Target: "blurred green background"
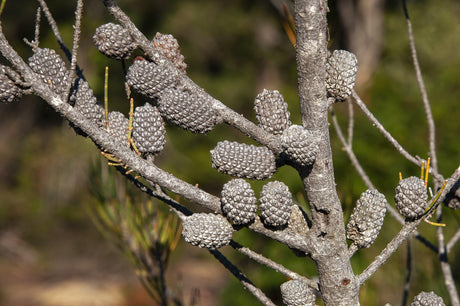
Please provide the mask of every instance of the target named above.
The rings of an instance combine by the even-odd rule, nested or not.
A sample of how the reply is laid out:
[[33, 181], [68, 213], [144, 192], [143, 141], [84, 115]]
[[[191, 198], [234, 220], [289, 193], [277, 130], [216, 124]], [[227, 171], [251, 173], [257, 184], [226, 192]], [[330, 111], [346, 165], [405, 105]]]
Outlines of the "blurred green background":
[[[125, 286], [124, 297], [128, 296], [132, 305], [149, 305], [149, 300], [136, 289], [135, 273], [120, 253], [102, 237], [88, 218], [84, 205], [95, 201], [89, 187], [89, 166], [100, 158], [97, 150], [89, 140], [76, 136], [65, 121], [38, 98], [26, 95], [20, 103], [0, 106], [0, 267], [8, 280], [17, 280], [17, 287], [8, 286], [5, 281], [0, 281], [0, 304], [23, 301], [11, 292], [38, 284], [57, 283], [76, 278], [93, 280], [96, 284], [113, 282]], [[120, 0], [119, 4], [149, 39], [157, 32], [174, 34], [188, 65], [188, 75], [199, 85], [228, 106], [254, 121], [253, 99], [263, 88], [280, 90], [288, 103], [293, 123], [300, 124], [294, 50], [283, 29], [277, 1], [209, 0], [190, 1]], [[357, 90], [372, 112], [411, 154], [426, 158], [428, 154], [426, 122], [410, 56], [406, 25], [401, 5], [398, 1], [374, 1], [381, 3], [365, 18], [359, 18], [364, 1], [329, 1], [331, 47], [354, 50], [360, 62]], [[439, 166], [442, 175], [449, 176], [459, 164], [460, 150], [458, 139], [460, 132], [459, 110], [460, 90], [459, 82], [460, 53], [455, 49], [460, 43], [460, 4], [454, 1], [417, 0], [408, 3], [421, 65], [436, 124]], [[159, 165], [176, 176], [217, 195], [229, 177], [211, 169], [209, 150], [223, 139], [251, 142], [234, 129], [221, 124], [206, 136], [192, 134], [168, 124], [167, 145], [157, 160]], [[195, 288], [201, 282], [209, 287], [201, 290], [201, 306], [211, 302], [223, 305], [251, 305], [256, 301], [235, 279], [213, 263], [207, 251], [195, 250], [181, 242], [171, 261], [170, 286], [177, 286], [177, 278], [184, 279], [183, 294], [188, 297], [187, 274], [195, 275]], [[419, 175], [420, 170], [399, 155], [355, 107], [355, 134], [353, 146], [358, 157], [373, 182], [392, 204], [399, 171], [405, 176]], [[110, 109], [128, 113], [128, 103], [124, 97], [122, 68], [119, 62], [105, 58], [93, 47], [91, 38], [97, 26], [113, 20], [100, 1], [91, 0], [86, 2], [78, 61], [97, 96], [102, 101], [104, 66], [110, 66], [109, 89]], [[363, 305], [400, 304], [405, 273], [406, 249], [404, 244], [362, 288], [360, 298]], [[25, 60], [33, 54], [22, 38], [33, 39], [36, 2], [29, 0], [13, 1], [9, 0], [1, 17], [4, 34]], [[421, 290], [434, 291], [448, 300], [437, 256], [414, 240], [411, 298]], [[347, 218], [364, 187], [331, 128], [337, 189]], [[316, 276], [312, 260], [296, 257], [285, 247], [244, 230], [235, 234], [235, 240], [310, 277]], [[228, 250], [223, 250], [251, 279], [279, 304], [279, 284], [286, 280], [282, 275], [269, 271]], [[359, 251], [352, 259], [356, 274], [362, 271], [401, 227], [388, 215], [378, 240], [370, 249]], [[67, 44], [71, 46], [74, 2], [70, 1], [47, 1]], [[294, 171], [284, 166], [274, 177], [288, 184], [297, 201], [304, 204], [301, 182]], [[459, 212], [444, 208], [447, 238], [458, 230], [460, 219]], [[40, 38], [40, 47], [59, 48], [48, 26], [42, 18]], [[460, 276], [459, 246], [449, 255], [454, 275]], [[343, 103], [334, 107], [344, 129], [347, 123], [347, 104]], [[423, 223], [419, 230], [434, 243], [436, 227]], [[264, 182], [252, 182], [257, 195]], [[362, 29], [375, 29], [359, 40]], [[208, 271], [210, 275], [200, 277], [198, 270]], [[347, 3], [355, 13], [344, 13]], [[139, 98], [134, 103], [141, 106], [145, 101]]]

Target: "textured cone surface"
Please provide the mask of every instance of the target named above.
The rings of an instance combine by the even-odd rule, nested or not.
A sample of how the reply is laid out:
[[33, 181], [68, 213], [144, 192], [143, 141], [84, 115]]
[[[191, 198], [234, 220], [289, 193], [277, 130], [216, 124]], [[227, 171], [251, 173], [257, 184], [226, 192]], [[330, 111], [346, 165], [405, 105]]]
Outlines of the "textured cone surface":
[[434, 291], [428, 292], [423, 292], [423, 291], [415, 297], [413, 303], [412, 301], [411, 306], [444, 306], [446, 305], [441, 297], [440, 297], [433, 292]]
[[20, 76], [13, 70], [9, 67], [0, 64], [0, 103], [10, 103], [15, 102], [21, 98], [23, 93], [22, 89], [16, 85], [12, 78], [19, 80]]
[[186, 242], [202, 248], [216, 249], [229, 244], [233, 233], [233, 229], [230, 223], [223, 216], [219, 215], [203, 213], [196, 213], [184, 219], [183, 225], [182, 234]]
[[262, 180], [271, 177], [276, 170], [275, 156], [273, 154], [267, 147], [258, 147], [253, 145], [249, 145], [236, 142], [224, 141], [218, 143], [216, 147], [211, 151], [212, 163], [213, 168], [217, 169], [219, 172], [228, 174], [234, 177]]
[[356, 57], [353, 53], [343, 50], [335, 50], [328, 59], [326, 67], [327, 73], [326, 87], [329, 95], [339, 101], [345, 101], [350, 95], [354, 86], [357, 69], [357, 61]]
[[260, 204], [261, 218], [266, 225], [277, 227], [286, 225], [290, 219], [293, 201], [292, 200], [292, 196], [290, 192], [288, 187], [283, 183], [278, 181], [269, 182], [263, 186], [260, 196], [259, 200]]
[[152, 99], [158, 98], [163, 90], [169, 87], [174, 87], [177, 78], [176, 74], [165, 66], [159, 66], [152, 62], [145, 60], [136, 60], [129, 68], [126, 76], [126, 80], [129, 86], [131, 86], [135, 91]]
[[221, 197], [222, 209], [226, 218], [235, 224], [247, 224], [251, 222], [255, 219], [257, 211], [257, 200], [254, 192], [251, 187], [251, 185], [242, 179], [233, 179], [225, 184], [221, 193]]
[[291, 125], [290, 114], [288, 110], [288, 106], [283, 97], [277, 90], [270, 90], [264, 89], [261, 93], [256, 96], [254, 103], [254, 108], [259, 125], [261, 127], [268, 132], [277, 135], [281, 134], [283, 131]]
[[128, 136], [128, 132], [129, 120], [121, 113], [117, 111], [110, 112], [108, 117], [109, 123], [108, 132], [111, 137], [117, 142], [124, 145], [124, 146], [129, 147]]
[[347, 238], [353, 241], [359, 248], [368, 248], [374, 242], [378, 235], [383, 224], [386, 211], [386, 206], [387, 202], [383, 194], [374, 189], [369, 189], [361, 194], [347, 224]]
[[425, 185], [423, 180], [417, 177], [413, 176], [399, 181], [399, 182], [395, 190], [395, 198], [396, 206], [400, 213], [409, 220], [419, 219], [423, 214], [428, 204], [427, 201], [428, 197], [427, 193], [427, 189]]
[[218, 121], [218, 117], [212, 108], [209, 101], [205, 98], [183, 91], [170, 89], [165, 90], [158, 103], [158, 108], [163, 117], [169, 121], [185, 129], [195, 133], [206, 133], [210, 131]]
[[112, 23], [107, 23], [97, 28], [93, 37], [93, 40], [97, 48], [100, 52], [108, 57], [116, 59], [123, 59], [128, 58], [133, 50], [137, 47], [134, 41], [127, 30], [120, 25]]
[[280, 287], [283, 303], [288, 306], [315, 306], [316, 297], [313, 290], [304, 282], [300, 280], [291, 280], [282, 284]]
[[45, 48], [43, 49], [37, 48], [36, 52], [29, 58], [29, 64], [31, 69], [40, 76], [40, 79], [49, 86], [52, 91], [60, 96], [64, 101], [67, 98], [63, 96], [66, 90], [69, 80], [68, 71], [66, 67], [65, 63], [62, 59], [54, 50]]
[[155, 154], [159, 152], [163, 149], [165, 142], [165, 129], [163, 120], [157, 108], [150, 105], [147, 102], [144, 106], [136, 107], [133, 119], [133, 140], [138, 150], [143, 153], [148, 153]]
[[157, 32], [154, 38], [153, 42], [156, 48], [178, 69], [185, 74], [187, 66], [184, 60], [184, 56], [180, 52], [180, 48], [178, 43], [176, 39], [170, 34], [162, 34]]
[[283, 133], [281, 137], [281, 142], [284, 152], [288, 159], [301, 166], [309, 166], [313, 164], [316, 158], [316, 156], [319, 150], [319, 147], [311, 132], [310, 132], [301, 126], [297, 125], [293, 125], [286, 129]]
[[97, 105], [97, 100], [92, 90], [89, 85], [86, 81], [81, 79], [77, 79], [75, 83], [72, 87], [70, 93], [70, 102], [74, 104], [75, 109], [82, 113], [85, 117], [93, 121], [99, 125], [99, 126], [103, 126], [104, 122], [104, 118], [105, 110], [98, 103]]

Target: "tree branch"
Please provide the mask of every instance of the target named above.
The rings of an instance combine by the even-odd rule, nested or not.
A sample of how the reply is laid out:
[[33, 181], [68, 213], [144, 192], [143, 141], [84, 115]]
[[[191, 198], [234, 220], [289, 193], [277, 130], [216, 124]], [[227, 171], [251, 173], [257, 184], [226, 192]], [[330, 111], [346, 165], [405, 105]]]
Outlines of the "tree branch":
[[410, 49], [416, 76], [417, 81], [422, 98], [424, 108], [427, 122], [428, 126], [429, 144], [431, 161], [431, 165], [434, 173], [438, 175], [438, 166], [436, 150], [435, 129], [435, 125], [434, 120], [432, 114], [431, 108], [421, 71], [418, 59], [412, 27], [412, 24], [407, 9], [406, 0], [402, 0], [404, 13], [406, 18], [409, 40]]
[[389, 257], [394, 253], [399, 246], [410, 234], [414, 232], [417, 227], [423, 220], [427, 219], [438, 206], [444, 199], [447, 193], [453, 185], [455, 181], [459, 180], [460, 174], [460, 168], [459, 166], [451, 176], [452, 180], [448, 180], [448, 182], [442, 193], [439, 197], [436, 202], [428, 212], [421, 218], [412, 222], [405, 223], [400, 231], [385, 248], [365, 270], [361, 274], [357, 276], [360, 285], [364, 284], [365, 281], [377, 271], [380, 266], [384, 264]]

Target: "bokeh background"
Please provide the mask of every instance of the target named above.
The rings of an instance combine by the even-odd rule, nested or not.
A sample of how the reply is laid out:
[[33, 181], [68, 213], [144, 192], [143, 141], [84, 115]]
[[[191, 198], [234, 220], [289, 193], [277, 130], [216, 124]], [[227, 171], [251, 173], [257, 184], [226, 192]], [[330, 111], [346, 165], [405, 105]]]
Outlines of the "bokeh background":
[[[113, 242], [104, 238], [89, 217], [87, 208], [96, 198], [93, 188], [91, 166], [99, 163], [100, 154], [89, 140], [77, 136], [66, 122], [41, 100], [27, 95], [18, 104], [0, 105], [0, 289], [0, 305], [154, 305], [137, 280], [134, 269]], [[228, 106], [254, 120], [253, 99], [263, 89], [278, 89], [288, 102], [293, 122], [299, 124], [300, 118], [296, 85], [295, 51], [283, 29], [279, 7], [281, 1], [255, 0], [251, 1], [199, 0], [195, 1], [119, 0], [119, 4], [148, 38], [153, 38], [156, 32], [174, 34], [188, 65], [188, 75], [199, 85]], [[347, 49], [357, 53], [359, 62], [357, 90], [370, 109], [395, 137], [411, 154], [426, 158], [428, 154], [426, 122], [411, 60], [404, 15], [400, 1], [330, 0], [330, 49]], [[417, 0], [408, 2], [420, 62], [437, 127], [436, 131], [440, 172], [448, 177], [458, 165], [460, 154], [459, 87], [460, 4], [456, 1]], [[181, 241], [171, 257], [168, 269], [168, 286], [182, 294], [186, 306], [195, 298], [197, 305], [253, 305], [257, 301], [204, 250], [195, 249]], [[209, 151], [220, 140], [250, 141], [229, 126], [219, 126], [207, 135], [196, 135], [168, 125], [166, 148], [157, 161], [165, 170], [216, 195], [229, 177], [219, 174], [211, 168]], [[354, 148], [355, 152], [374, 183], [392, 204], [399, 171], [405, 176], [419, 175], [420, 170], [397, 153], [356, 108]], [[97, 26], [113, 20], [100, 1], [90, 0], [85, 5], [78, 62], [98, 98], [103, 99], [104, 67], [110, 66], [109, 89], [110, 109], [127, 113], [129, 107], [123, 91], [123, 71], [119, 62], [105, 58], [93, 46], [91, 38]], [[363, 305], [401, 304], [407, 249], [404, 243], [390, 259], [363, 287], [360, 298]], [[34, 19], [38, 3], [32, 0], [10, 1], [1, 16], [3, 32], [25, 60], [33, 54], [23, 39], [33, 40]], [[447, 297], [436, 255], [414, 240], [411, 297], [423, 289]], [[348, 159], [331, 126], [337, 188], [347, 218], [360, 194], [366, 189]], [[235, 240], [310, 277], [316, 277], [312, 260], [296, 257], [284, 246], [244, 230], [235, 234]], [[229, 250], [223, 250], [254, 282], [279, 304], [279, 284], [286, 280], [283, 276], [259, 266]], [[388, 215], [377, 242], [370, 248], [358, 252], [353, 258], [353, 267], [357, 273], [363, 270], [401, 227]], [[68, 45], [71, 45], [75, 2], [50, 0], [48, 4]], [[301, 184], [294, 171], [284, 166], [274, 177], [289, 185], [297, 201], [306, 207]], [[444, 207], [447, 238], [459, 228], [459, 212]], [[40, 37], [40, 47], [59, 48], [49, 27], [42, 18]], [[459, 246], [450, 255], [454, 276], [460, 277]], [[347, 107], [345, 103], [334, 107], [340, 122], [346, 128]], [[436, 227], [423, 223], [419, 230], [433, 242]], [[264, 182], [253, 182], [257, 195]], [[139, 96], [134, 103], [141, 105], [145, 102]]]

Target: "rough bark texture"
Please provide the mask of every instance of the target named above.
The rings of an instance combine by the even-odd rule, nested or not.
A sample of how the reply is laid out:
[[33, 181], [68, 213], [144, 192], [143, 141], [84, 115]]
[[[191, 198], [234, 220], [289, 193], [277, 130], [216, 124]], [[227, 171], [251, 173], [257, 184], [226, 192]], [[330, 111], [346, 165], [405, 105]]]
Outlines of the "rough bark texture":
[[327, 4], [325, 0], [297, 0], [295, 4], [295, 8], [297, 40], [297, 58], [299, 95], [303, 125], [315, 135], [319, 140], [320, 149], [315, 162], [312, 168], [301, 172], [302, 179], [312, 212], [313, 226], [311, 230], [314, 248], [311, 252], [311, 256], [317, 264], [321, 292], [324, 302], [328, 305], [358, 305], [358, 284], [352, 270], [348, 256], [344, 225], [342, 208], [336, 191], [328, 126], [328, 107], [325, 84], [326, 74], [327, 40], [327, 22], [326, 18]]

